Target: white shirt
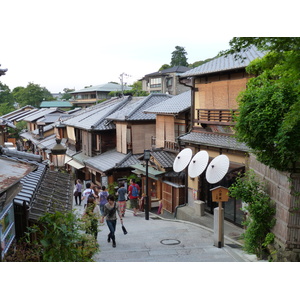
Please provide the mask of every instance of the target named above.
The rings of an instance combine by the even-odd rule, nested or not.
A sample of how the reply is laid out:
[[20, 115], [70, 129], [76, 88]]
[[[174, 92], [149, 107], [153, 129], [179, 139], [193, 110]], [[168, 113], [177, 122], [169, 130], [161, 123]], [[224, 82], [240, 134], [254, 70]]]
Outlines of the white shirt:
[[86, 189], [85, 189], [82, 194], [82, 197], [83, 201], [82, 201], [85, 206], [87, 203], [88, 196], [89, 196], [92, 191], [93, 196], [94, 195], [94, 191], [90, 188]]

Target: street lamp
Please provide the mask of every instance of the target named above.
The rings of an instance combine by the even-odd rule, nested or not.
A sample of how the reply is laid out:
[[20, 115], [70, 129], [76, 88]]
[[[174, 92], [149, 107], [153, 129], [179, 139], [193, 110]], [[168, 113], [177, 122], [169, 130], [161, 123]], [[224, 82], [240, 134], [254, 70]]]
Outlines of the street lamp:
[[148, 220], [149, 220], [149, 203], [148, 186], [148, 163], [150, 159], [150, 150], [144, 150], [144, 159], [146, 162], [146, 194], [145, 211], [145, 219]]
[[61, 144], [61, 139], [56, 138], [56, 145], [52, 148], [51, 152], [52, 156], [52, 160], [54, 164], [58, 171], [59, 168], [64, 166], [65, 156], [67, 149], [67, 148], [62, 145]]

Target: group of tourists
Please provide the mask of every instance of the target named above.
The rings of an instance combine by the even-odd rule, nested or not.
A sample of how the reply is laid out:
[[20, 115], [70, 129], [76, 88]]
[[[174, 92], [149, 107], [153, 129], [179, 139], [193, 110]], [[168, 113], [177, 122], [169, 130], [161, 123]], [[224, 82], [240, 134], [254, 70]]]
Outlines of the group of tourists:
[[83, 219], [86, 225], [86, 233], [92, 234], [97, 240], [98, 230], [98, 223], [103, 224], [105, 218], [109, 231], [107, 242], [112, 241], [112, 246], [116, 247], [115, 233], [117, 221], [117, 214], [123, 226], [123, 217], [125, 217], [125, 213], [127, 201], [129, 199], [131, 207], [133, 210], [133, 215], [136, 216], [139, 208], [142, 212], [144, 208], [144, 194], [140, 198], [140, 188], [133, 178], [130, 180], [130, 184], [127, 190], [122, 182], [116, 192], [116, 197], [108, 192], [105, 186], [100, 187], [89, 182], [86, 183], [86, 187], [83, 191], [83, 185], [81, 180], [77, 178], [74, 190], [75, 206], [80, 206], [83, 204], [84, 208]]

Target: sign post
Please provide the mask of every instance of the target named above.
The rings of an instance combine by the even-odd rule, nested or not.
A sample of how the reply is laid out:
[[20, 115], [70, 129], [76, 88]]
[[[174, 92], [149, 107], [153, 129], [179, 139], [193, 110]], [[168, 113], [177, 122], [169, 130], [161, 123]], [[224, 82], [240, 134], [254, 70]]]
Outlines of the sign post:
[[222, 202], [227, 202], [228, 200], [228, 189], [224, 187], [220, 186], [219, 186], [210, 190], [212, 193], [212, 201], [214, 202], [218, 202], [218, 207], [219, 211], [218, 218], [218, 248], [221, 248], [222, 246], [223, 234], [222, 236], [223, 230], [223, 224], [224, 222], [222, 218]]

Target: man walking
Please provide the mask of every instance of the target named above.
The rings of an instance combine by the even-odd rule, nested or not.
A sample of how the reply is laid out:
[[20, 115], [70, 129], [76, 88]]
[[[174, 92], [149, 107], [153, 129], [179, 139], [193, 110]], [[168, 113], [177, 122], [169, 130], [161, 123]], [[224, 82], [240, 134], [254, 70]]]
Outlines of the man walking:
[[137, 214], [137, 210], [139, 206], [138, 201], [139, 193], [140, 189], [139, 185], [135, 183], [135, 179], [131, 179], [130, 182], [130, 184], [128, 188], [128, 196], [130, 201], [131, 207], [132, 209], [133, 207], [133, 215], [136, 216]]

